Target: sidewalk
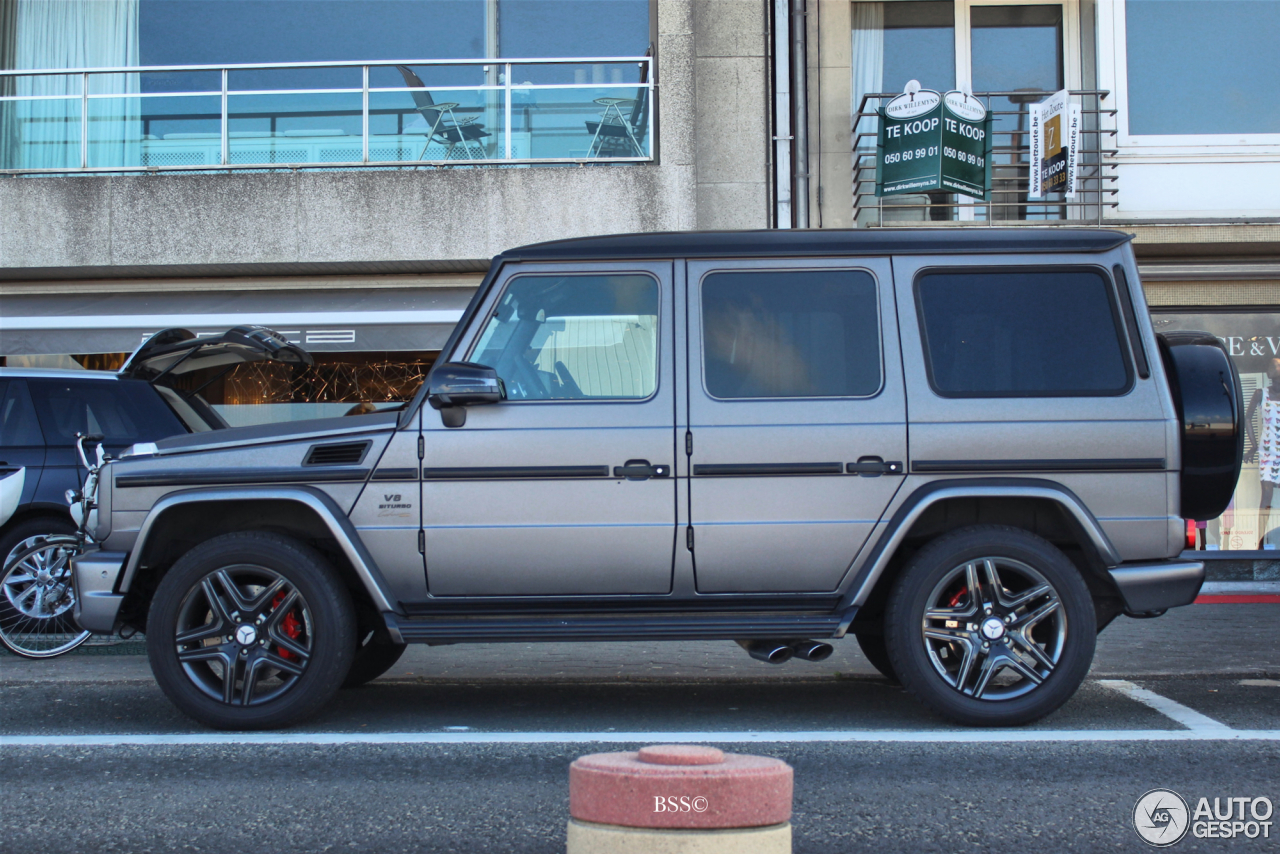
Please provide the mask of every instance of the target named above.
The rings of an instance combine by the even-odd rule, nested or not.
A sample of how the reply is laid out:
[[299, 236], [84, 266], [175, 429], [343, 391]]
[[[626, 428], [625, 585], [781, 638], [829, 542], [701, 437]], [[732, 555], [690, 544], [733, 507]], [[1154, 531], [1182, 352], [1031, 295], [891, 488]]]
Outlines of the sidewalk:
[[[854, 637], [834, 641], [835, 653], [824, 663], [793, 661], [778, 666], [757, 662], [730, 641], [664, 642], [459, 644], [451, 646], [412, 645], [398, 664], [382, 679], [463, 682], [520, 681], [738, 681], [864, 678], [878, 675], [860, 653]], [[1176, 609], [1157, 619], [1141, 620], [1120, 617], [1099, 636], [1091, 678], [1202, 674], [1280, 677], [1280, 604], [1205, 604]], [[153, 681], [142, 644], [134, 641], [111, 650], [83, 649], [52, 661], [31, 661], [0, 655], [0, 684], [36, 681]]]

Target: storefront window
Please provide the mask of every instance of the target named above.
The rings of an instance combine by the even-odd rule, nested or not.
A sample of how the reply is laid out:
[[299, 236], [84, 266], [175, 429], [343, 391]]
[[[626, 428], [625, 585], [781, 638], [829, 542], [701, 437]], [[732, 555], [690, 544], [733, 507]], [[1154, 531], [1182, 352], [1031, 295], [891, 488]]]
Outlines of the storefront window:
[[1130, 134], [1214, 134], [1280, 133], [1280, 63], [1275, 62], [1276, 46], [1280, 41], [1280, 3], [1251, 0], [1126, 0], [1125, 15], [1128, 78], [1129, 128]]
[[[417, 392], [438, 353], [433, 351], [311, 352], [315, 365], [302, 367], [268, 362], [244, 363], [219, 377], [217, 368], [199, 372], [178, 379], [173, 386], [182, 392], [197, 392], [232, 427], [343, 416], [398, 408]], [[129, 353], [110, 353], [63, 355], [13, 355], [0, 358], [0, 367], [79, 369], [117, 371], [126, 362]]]
[[1203, 309], [1153, 310], [1153, 321], [1157, 332], [1192, 330], [1209, 332], [1223, 341], [1240, 374], [1244, 402], [1247, 408], [1245, 459], [1232, 503], [1221, 517], [1202, 524], [1197, 533], [1197, 548], [1207, 550], [1247, 550], [1280, 548], [1280, 502], [1280, 490], [1274, 489], [1280, 482], [1280, 308], [1270, 310], [1207, 312]]

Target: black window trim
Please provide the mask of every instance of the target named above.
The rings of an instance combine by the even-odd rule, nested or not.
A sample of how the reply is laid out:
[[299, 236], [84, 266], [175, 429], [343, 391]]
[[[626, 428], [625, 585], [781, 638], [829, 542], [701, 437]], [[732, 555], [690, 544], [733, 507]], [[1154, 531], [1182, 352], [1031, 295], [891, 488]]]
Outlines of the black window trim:
[[1119, 296], [1132, 355], [1136, 363], [1138, 378], [1147, 380], [1150, 376], [1150, 367], [1137, 319], [1126, 271], [1122, 263], [1116, 263], [1112, 269], [1114, 284]]
[[[1030, 265], [1026, 264], [1008, 265], [988, 264], [971, 266], [950, 264], [932, 267], [922, 267], [916, 271], [912, 284], [912, 296], [914, 302], [925, 370], [930, 387], [934, 394], [945, 399], [996, 399], [1027, 400], [1057, 398], [1089, 398], [1122, 397], [1132, 392], [1136, 385], [1135, 374], [1131, 353], [1124, 343], [1126, 336], [1124, 323], [1113, 279], [1106, 268], [1098, 264], [1069, 264]], [[1087, 271], [1095, 273], [1101, 278], [1110, 305], [1114, 329], [1125, 373], [1125, 385], [1116, 391], [1071, 390], [1030, 394], [1018, 392], [977, 392], [955, 393], [941, 390], [936, 382], [923, 309], [920, 297], [920, 286], [925, 276], [942, 273], [983, 273], [1014, 272], [1023, 273], [1046, 272], [1074, 272]]]
[[[879, 397], [886, 388], [885, 343], [883, 301], [881, 297], [882, 283], [875, 271], [866, 267], [836, 263], [819, 266], [791, 266], [772, 263], [762, 266], [753, 265], [748, 258], [746, 264], [729, 266], [713, 266], [704, 271], [698, 280], [696, 294], [699, 324], [697, 331], [699, 372], [702, 389], [708, 399], [721, 403], [753, 403], [786, 401], [869, 400]], [[747, 397], [723, 398], [710, 393], [706, 381], [705, 321], [703, 289], [706, 279], [712, 275], [722, 273], [791, 273], [795, 272], [862, 272], [871, 277], [875, 297], [879, 382], [874, 392], [863, 395], [826, 395]]]
[[663, 281], [660, 274], [651, 269], [617, 269], [601, 265], [600, 269], [590, 269], [583, 267], [571, 270], [538, 269], [534, 266], [517, 266], [498, 282], [493, 291], [495, 295], [483, 313], [477, 312], [478, 323], [474, 326], [475, 332], [472, 340], [468, 343], [464, 360], [472, 360], [490, 321], [496, 316], [498, 307], [513, 281], [525, 276], [550, 277], [566, 277], [643, 275], [653, 280], [657, 286], [658, 294], [657, 321], [657, 338], [655, 352], [655, 384], [653, 392], [645, 398], [570, 398], [535, 400], [502, 400], [503, 405], [519, 405], [642, 404], [654, 401], [662, 390], [662, 351], [663, 325], [662, 314], [664, 306]]

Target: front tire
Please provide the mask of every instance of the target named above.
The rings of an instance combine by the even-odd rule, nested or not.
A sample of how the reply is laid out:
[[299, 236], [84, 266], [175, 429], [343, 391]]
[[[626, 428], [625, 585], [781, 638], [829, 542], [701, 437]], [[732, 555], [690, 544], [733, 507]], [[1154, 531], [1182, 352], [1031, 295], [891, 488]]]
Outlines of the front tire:
[[1079, 571], [1061, 551], [1042, 538], [1022, 529], [997, 525], [975, 525], [944, 534], [917, 552], [903, 569], [888, 602], [885, 624], [887, 648], [893, 669], [909, 692], [930, 708], [959, 723], [977, 726], [1014, 726], [1034, 721], [1056, 710], [1073, 695], [1087, 674], [1094, 654], [1097, 621], [1090, 593]]
[[147, 648], [152, 670], [163, 692], [183, 713], [215, 729], [264, 729], [291, 726], [315, 714], [333, 697], [349, 671], [356, 646], [354, 610], [349, 595], [336, 572], [320, 553], [300, 542], [276, 534], [245, 531], [216, 537], [185, 553], [164, 576], [157, 589], [147, 617]]

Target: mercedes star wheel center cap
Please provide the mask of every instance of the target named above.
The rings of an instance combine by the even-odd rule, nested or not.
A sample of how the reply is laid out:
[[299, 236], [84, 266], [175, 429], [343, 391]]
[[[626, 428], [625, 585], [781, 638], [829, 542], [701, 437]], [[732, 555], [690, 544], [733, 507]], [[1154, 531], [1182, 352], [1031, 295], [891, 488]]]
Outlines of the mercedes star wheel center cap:
[[253, 644], [256, 639], [256, 631], [253, 626], [246, 624], [240, 626], [237, 630], [235, 636], [238, 643], [245, 646]]
[[986, 620], [982, 623], [981, 630], [984, 637], [990, 640], [997, 640], [1002, 637], [1005, 631], [1004, 623], [999, 618], [991, 617]]

